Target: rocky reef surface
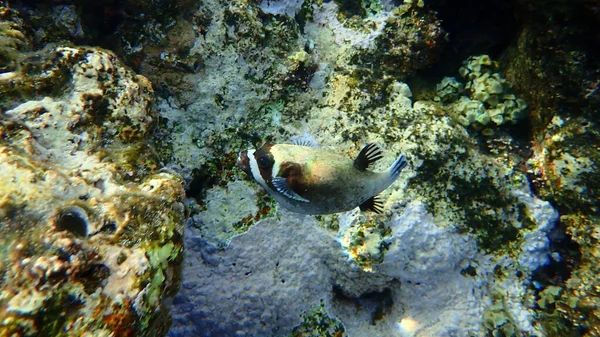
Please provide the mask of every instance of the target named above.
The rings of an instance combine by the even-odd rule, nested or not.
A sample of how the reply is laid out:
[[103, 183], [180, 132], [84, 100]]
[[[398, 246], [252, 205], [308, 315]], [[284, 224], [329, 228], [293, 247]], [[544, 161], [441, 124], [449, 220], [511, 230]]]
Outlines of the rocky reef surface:
[[[298, 0], [114, 1], [72, 2], [28, 4], [0, 10], [0, 81], [2, 117], [0, 152], [2, 232], [0, 268], [5, 278], [0, 295], [2, 334], [38, 335], [317, 336], [598, 336], [597, 238], [598, 64], [579, 34], [595, 40], [583, 28], [600, 21], [594, 1], [578, 1], [570, 7], [562, 3], [492, 1], [485, 6], [470, 0], [459, 10], [444, 1]], [[402, 152], [410, 162], [396, 183], [382, 193], [385, 212], [379, 215], [354, 211], [335, 215], [305, 216], [285, 211], [233, 165], [238, 151], [270, 141], [288, 143], [299, 138], [353, 159], [367, 142], [380, 143], [385, 156], [374, 170], [385, 168]]]
[[[25, 50], [30, 43], [18, 29], [18, 20], [1, 32], [12, 39], [11, 54], [5, 49], [0, 85], [2, 115], [0, 121], [0, 274], [0, 336], [152, 336], [165, 333], [170, 325], [170, 313], [164, 299], [175, 294], [179, 286], [183, 252], [184, 192], [182, 179], [173, 173], [159, 171], [157, 161], [145, 144], [155, 117], [151, 111], [153, 91], [148, 80], [126, 68], [112, 52], [98, 48], [57, 45], [34, 51]], [[1, 7], [2, 15], [10, 15], [11, 10]], [[20, 51], [13, 47], [24, 46]]]

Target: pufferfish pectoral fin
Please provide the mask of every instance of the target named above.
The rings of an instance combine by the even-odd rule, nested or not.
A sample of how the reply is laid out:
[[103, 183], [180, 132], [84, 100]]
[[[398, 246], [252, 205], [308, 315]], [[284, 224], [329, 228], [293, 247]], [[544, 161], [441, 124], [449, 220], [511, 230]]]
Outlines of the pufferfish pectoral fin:
[[306, 199], [305, 199], [289, 188], [286, 178], [280, 177], [275, 177], [272, 179], [272, 183], [276, 190], [283, 195], [289, 198], [294, 200], [308, 203], [310, 201]]
[[364, 171], [372, 164], [383, 157], [381, 149], [377, 144], [371, 143], [365, 146], [361, 151], [354, 161], [354, 166], [359, 170]]
[[359, 206], [360, 210], [363, 211], [370, 211], [374, 212], [378, 214], [382, 214], [383, 212], [383, 201], [380, 197], [376, 195], [368, 199], [361, 204]]

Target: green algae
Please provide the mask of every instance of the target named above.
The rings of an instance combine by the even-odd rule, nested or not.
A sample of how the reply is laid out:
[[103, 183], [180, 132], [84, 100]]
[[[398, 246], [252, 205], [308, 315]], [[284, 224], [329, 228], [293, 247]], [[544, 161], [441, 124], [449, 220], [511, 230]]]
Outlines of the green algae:
[[292, 331], [287, 337], [340, 337], [344, 336], [345, 328], [339, 320], [330, 317], [326, 312], [324, 303], [322, 303], [306, 311], [302, 316], [303, 322]]

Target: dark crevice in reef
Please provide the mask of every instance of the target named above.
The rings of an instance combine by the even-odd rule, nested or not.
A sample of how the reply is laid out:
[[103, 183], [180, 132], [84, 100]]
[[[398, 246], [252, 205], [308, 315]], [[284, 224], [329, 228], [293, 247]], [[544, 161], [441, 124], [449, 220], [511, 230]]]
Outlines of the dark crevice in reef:
[[[183, 8], [195, 8], [196, 0], [183, 0], [179, 1], [163, 0], [145, 1], [123, 0], [98, 0], [94, 1], [82, 0], [23, 0], [11, 2], [11, 6], [19, 11], [28, 25], [32, 27], [45, 27], [44, 30], [51, 31], [51, 34], [40, 34], [34, 40], [36, 50], [49, 43], [72, 43], [78, 45], [84, 45], [97, 46], [111, 50], [135, 70], [139, 70], [139, 59], [145, 53], [132, 53], [129, 46], [156, 45], [161, 45], [165, 43], [164, 35], [151, 33], [160, 28], [167, 30], [177, 18], [182, 17], [191, 20], [189, 16], [193, 11], [182, 11]], [[66, 24], [56, 21], [57, 17], [65, 17], [73, 21]], [[63, 10], [66, 14], [56, 14]]]
[[515, 16], [515, 6], [512, 1], [494, 0], [485, 2], [474, 0], [466, 0], [459, 5], [455, 2], [446, 0], [430, 0], [425, 3], [428, 7], [437, 12], [438, 17], [442, 22], [441, 27], [448, 33], [449, 45], [444, 50], [438, 63], [433, 67], [420, 73], [425, 76], [441, 77], [448, 74], [448, 71], [456, 71], [467, 57], [474, 55], [487, 54], [494, 60], [514, 41], [520, 29], [520, 25]]
[[242, 174], [239, 169], [234, 166], [237, 159], [237, 153], [227, 153], [221, 155], [219, 158], [206, 162], [203, 166], [193, 169], [192, 174], [192, 179], [186, 187], [186, 197], [195, 199], [202, 204], [206, 196], [206, 191], [211, 188], [217, 185], [224, 186], [238, 174]]
[[579, 245], [569, 236], [565, 233], [563, 228], [559, 227], [552, 232], [550, 236], [551, 252], [559, 254], [560, 260], [550, 259], [549, 263], [538, 268], [534, 273], [533, 280], [539, 283], [539, 287], [542, 289], [550, 285], [559, 286], [564, 286], [564, 282], [571, 277], [571, 273], [580, 262], [581, 258], [581, 254], [579, 250]]
[[544, 306], [539, 306], [540, 301], [545, 302], [543, 293], [542, 292], [552, 285], [563, 289], [567, 288], [565, 283], [571, 278], [572, 273], [580, 263], [582, 258], [579, 246], [572, 238], [565, 233], [561, 223], [550, 235], [551, 243], [550, 250], [559, 255], [560, 259], [550, 258], [549, 263], [536, 269], [532, 276], [532, 289], [536, 296], [536, 301], [538, 301], [538, 308], [539, 321], [542, 326], [549, 337], [558, 336], [580, 337], [588, 334], [589, 328], [578, 324], [557, 313], [569, 304], [565, 302], [563, 298], [557, 298], [555, 302], [546, 302]]
[[515, 124], [509, 123], [499, 126], [497, 128], [492, 136], [484, 136], [480, 135], [479, 131], [471, 131], [472, 135], [477, 142], [480, 152], [497, 156], [500, 150], [512, 154], [511, 158], [515, 161], [515, 167], [522, 172], [526, 174], [526, 161], [532, 155], [531, 146], [533, 139], [532, 125], [528, 115], [523, 118], [518, 120]]
[[334, 285], [332, 290], [334, 299], [339, 303], [350, 305], [369, 312], [371, 316], [371, 324], [374, 325], [392, 310], [393, 305], [393, 296], [391, 288], [385, 288], [380, 291], [374, 291], [365, 293], [357, 297], [347, 295], [340, 285]]
[[215, 185], [217, 181], [217, 177], [211, 176], [206, 172], [200, 169], [194, 169], [192, 176], [192, 180], [186, 189], [186, 197], [190, 198], [194, 198], [199, 201], [202, 200], [205, 195], [206, 190], [211, 186]]
[[[66, 5], [74, 5], [76, 12], [79, 14], [83, 31], [81, 35], [69, 35], [68, 31], [61, 33], [54, 32], [55, 38], [61, 38], [77, 44], [82, 44], [99, 45], [107, 48], [115, 42], [108, 42], [111, 40], [117, 41], [118, 37], [114, 34], [118, 33], [120, 27], [124, 24], [126, 19], [131, 19], [131, 14], [126, 13], [126, 1], [122, 0], [109, 0], [89, 1], [79, 0], [70, 1], [50, 0], [42, 1], [24, 0], [22, 1], [17, 1], [12, 5], [21, 11], [26, 20], [30, 21], [33, 26], [46, 26], [53, 29], [50, 16], [40, 14], [43, 13], [50, 13], [55, 6]], [[39, 42], [46, 45], [49, 41], [43, 40]]]

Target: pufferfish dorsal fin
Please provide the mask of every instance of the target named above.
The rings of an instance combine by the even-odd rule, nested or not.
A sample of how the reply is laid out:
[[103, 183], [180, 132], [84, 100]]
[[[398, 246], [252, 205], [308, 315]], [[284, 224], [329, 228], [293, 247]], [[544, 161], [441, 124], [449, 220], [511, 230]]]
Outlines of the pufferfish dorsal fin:
[[364, 171], [372, 164], [383, 157], [381, 149], [377, 144], [371, 143], [365, 146], [361, 151], [354, 161], [354, 166], [359, 170]]
[[272, 183], [276, 190], [283, 195], [289, 198], [294, 200], [308, 203], [310, 201], [306, 199], [305, 199], [289, 188], [287, 181], [287, 179], [283, 177], [275, 177], [272, 179]]
[[376, 195], [368, 199], [361, 204], [359, 206], [360, 210], [363, 211], [370, 211], [374, 212], [378, 214], [382, 214], [383, 212], [383, 201], [380, 197]]

